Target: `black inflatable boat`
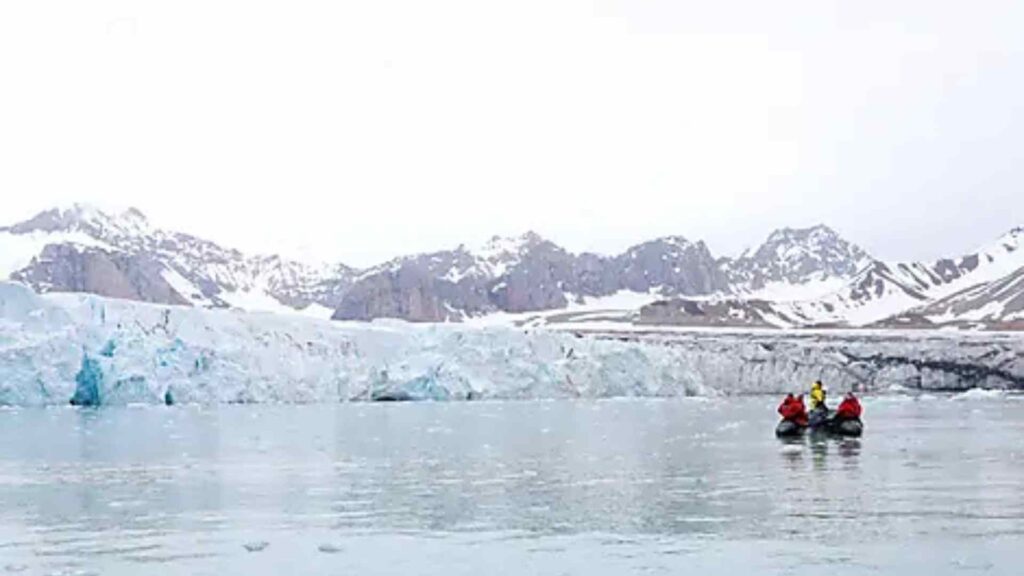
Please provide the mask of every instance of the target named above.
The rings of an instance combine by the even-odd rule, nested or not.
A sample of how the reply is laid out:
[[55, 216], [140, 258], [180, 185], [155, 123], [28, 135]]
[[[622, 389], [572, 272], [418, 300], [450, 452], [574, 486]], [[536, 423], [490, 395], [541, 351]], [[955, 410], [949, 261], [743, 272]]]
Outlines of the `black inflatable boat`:
[[774, 431], [777, 438], [790, 438], [799, 437], [809, 430], [812, 434], [842, 437], [860, 437], [863, 432], [863, 422], [859, 419], [837, 419], [827, 408], [821, 407], [811, 411], [808, 415], [808, 426], [803, 426], [790, 420], [781, 420]]

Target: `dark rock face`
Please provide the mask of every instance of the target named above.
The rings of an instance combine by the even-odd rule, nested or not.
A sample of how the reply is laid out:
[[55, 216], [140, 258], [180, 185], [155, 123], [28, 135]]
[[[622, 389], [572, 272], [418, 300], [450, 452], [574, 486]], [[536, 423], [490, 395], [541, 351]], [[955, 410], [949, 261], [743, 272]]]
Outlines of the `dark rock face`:
[[[664, 237], [634, 246], [611, 258], [588, 253], [574, 255], [533, 233], [514, 239], [494, 239], [505, 243], [501, 249], [488, 248], [482, 256], [463, 249], [404, 259], [362, 274], [343, 299], [334, 318], [345, 319], [367, 319], [383, 315], [422, 321], [453, 320], [452, 308], [467, 316], [496, 311], [525, 312], [560, 309], [581, 298], [606, 296], [622, 290], [667, 296], [704, 296], [760, 287], [771, 281], [794, 282], [820, 277], [851, 275], [868, 259], [865, 253], [823, 226], [811, 229], [779, 231], [752, 256], [735, 261], [715, 258], [703, 242], [693, 242], [681, 237]], [[429, 295], [445, 305], [413, 309], [393, 304], [410, 299], [392, 278], [395, 269], [406, 270], [416, 265], [420, 300]], [[443, 278], [458, 278], [459, 282], [443, 282]], [[427, 282], [424, 276], [433, 276], [434, 282]]]
[[468, 282], [455, 283], [435, 277], [414, 264], [407, 264], [394, 271], [373, 275], [358, 282], [347, 292], [335, 314], [335, 319], [354, 320], [371, 320], [375, 318], [399, 318], [420, 322], [455, 321], [462, 319], [462, 311], [485, 311], [486, 299], [480, 286], [475, 286]]
[[492, 303], [498, 309], [510, 312], [523, 312], [564, 308], [568, 303], [566, 293], [579, 293], [580, 287], [575, 275], [575, 257], [550, 242], [538, 241], [530, 245], [523, 254], [521, 259], [516, 263], [503, 275], [495, 279], [488, 292]]
[[334, 318], [344, 320], [371, 320], [375, 318], [397, 318], [421, 322], [457, 321], [468, 315], [492, 311], [487, 295], [485, 278], [475, 274], [472, 268], [475, 263], [465, 250], [433, 253], [398, 259], [359, 275], [344, 292], [336, 308]]
[[85, 249], [70, 245], [48, 245], [30, 267], [15, 274], [14, 279], [35, 287], [39, 292], [84, 292], [103, 296], [163, 304], [182, 305], [189, 302], [174, 290], [161, 275], [162, 269], [159, 263], [149, 259], [144, 255], [135, 255], [112, 253], [97, 249]]
[[578, 291], [576, 293], [577, 297], [582, 296], [599, 296], [614, 293], [623, 284], [618, 264], [610, 258], [588, 253], [584, 253], [576, 257], [574, 263], [574, 277]]
[[[681, 325], [707, 327], [771, 327], [775, 325], [765, 320], [768, 315], [779, 316], [779, 312], [773, 309], [771, 303], [758, 300], [748, 300], [730, 299], [699, 301], [682, 298], [676, 298], [655, 302], [642, 307], [640, 311], [639, 323], [653, 325]], [[782, 320], [791, 320], [783, 316]]]
[[391, 317], [404, 318], [415, 321], [438, 321], [444, 319], [443, 306], [432, 277], [415, 268], [408, 267], [399, 270], [393, 274], [379, 276], [357, 286], [362, 298], [351, 298], [342, 301], [342, 307], [348, 306], [351, 311], [347, 317], [367, 320], [379, 317]]
[[609, 295], [621, 290], [647, 291], [656, 290], [669, 294], [705, 295], [726, 288], [726, 278], [704, 243], [691, 243], [681, 238], [666, 238], [639, 245], [619, 256], [610, 258], [591, 254], [575, 255], [533, 233], [514, 239], [494, 239], [506, 243], [501, 249], [490, 249], [481, 254], [472, 253], [464, 248], [397, 260], [360, 275], [347, 292], [335, 314], [335, 319], [364, 320], [379, 317], [393, 317], [416, 321], [448, 321], [495, 311], [526, 312], [562, 309], [574, 299]]
[[640, 292], [647, 292], [653, 288], [664, 287], [663, 293], [667, 295], [705, 295], [728, 289], [728, 281], [720, 266], [703, 242], [692, 243], [681, 237], [669, 237], [641, 244], [628, 250], [613, 261], [614, 269], [620, 279], [619, 288]]

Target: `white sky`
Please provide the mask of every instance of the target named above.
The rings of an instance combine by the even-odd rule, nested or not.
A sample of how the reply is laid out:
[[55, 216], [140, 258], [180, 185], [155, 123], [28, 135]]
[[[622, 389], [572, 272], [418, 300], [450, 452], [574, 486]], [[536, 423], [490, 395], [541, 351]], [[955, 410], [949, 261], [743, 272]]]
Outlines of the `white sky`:
[[1014, 0], [773, 0], [515, 0], [229, 1], [223, 0], [6, 0], [0, 3], [0, 220], [8, 223], [50, 206], [78, 201], [140, 208], [156, 222], [250, 250], [311, 253], [364, 266], [401, 253], [438, 249], [532, 228], [573, 250], [615, 251], [639, 240], [672, 233], [706, 240], [717, 254], [736, 253], [779, 226], [829, 223], [882, 258], [929, 258], [965, 250], [1024, 222], [1024, 3]]

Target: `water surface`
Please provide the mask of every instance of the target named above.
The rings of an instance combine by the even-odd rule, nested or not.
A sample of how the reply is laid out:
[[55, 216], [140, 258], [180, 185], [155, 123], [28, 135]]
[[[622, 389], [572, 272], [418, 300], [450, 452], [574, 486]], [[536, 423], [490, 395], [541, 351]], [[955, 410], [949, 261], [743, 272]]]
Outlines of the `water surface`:
[[0, 411], [0, 573], [57, 574], [438, 574], [680, 574], [789, 573], [1020, 574], [1024, 559], [1024, 401], [1018, 398], [956, 400], [931, 396], [916, 398], [894, 396], [866, 400], [867, 433], [862, 440], [781, 443], [772, 436], [775, 399], [500, 402], [374, 405], [186, 407], [85, 410], [53, 409]]

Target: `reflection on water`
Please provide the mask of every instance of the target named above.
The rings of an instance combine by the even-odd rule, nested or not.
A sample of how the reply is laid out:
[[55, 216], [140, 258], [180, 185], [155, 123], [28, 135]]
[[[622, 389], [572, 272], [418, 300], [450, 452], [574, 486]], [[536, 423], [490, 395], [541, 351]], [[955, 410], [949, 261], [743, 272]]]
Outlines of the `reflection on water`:
[[794, 472], [802, 472], [806, 471], [805, 458], [809, 456], [809, 460], [813, 463], [812, 469], [815, 473], [826, 474], [834, 473], [834, 469], [828, 466], [828, 459], [833, 456], [842, 460], [842, 469], [849, 473], [860, 466], [859, 458], [861, 451], [861, 440], [857, 438], [834, 438], [807, 436], [799, 438], [787, 438], [779, 440], [780, 448], [778, 453], [788, 468]]
[[860, 454], [861, 448], [861, 440], [858, 438], [847, 438], [841, 439], [837, 442], [839, 456], [850, 459], [851, 463], [856, 464], [857, 458]]
[[[972, 410], [943, 398], [921, 401], [890, 397], [866, 402], [866, 433], [862, 439], [805, 438], [780, 442], [773, 435], [775, 398], [750, 398], [726, 402], [683, 400], [266, 407], [0, 411], [0, 570], [58, 573], [134, 574], [153, 566], [168, 574], [242, 572], [271, 575], [287, 570], [438, 574], [496, 572], [530, 574], [615, 574], [703, 567], [704, 572], [769, 571], [827, 562], [829, 572], [857, 574], [880, 569], [930, 574], [985, 569], [992, 574], [1019, 564], [1024, 534], [1024, 458], [1020, 442], [1024, 428], [1024, 401], [980, 401]], [[928, 561], [907, 563], [910, 552]]]

